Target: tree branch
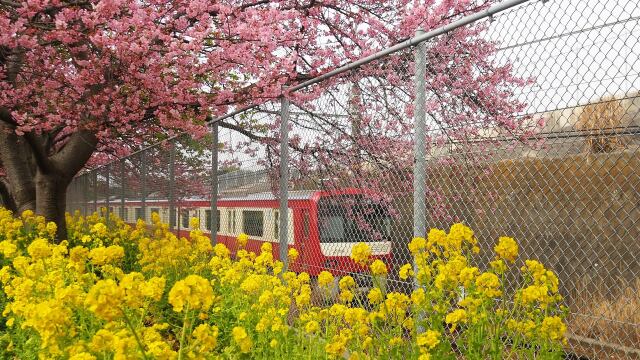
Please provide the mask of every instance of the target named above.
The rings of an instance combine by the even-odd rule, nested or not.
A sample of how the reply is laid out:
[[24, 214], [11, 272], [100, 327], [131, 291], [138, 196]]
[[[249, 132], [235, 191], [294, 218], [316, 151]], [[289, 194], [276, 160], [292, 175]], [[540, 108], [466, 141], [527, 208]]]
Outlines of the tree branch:
[[8, 0], [0, 0], [0, 5], [2, 5], [10, 7], [17, 8], [22, 7], [21, 3]]
[[98, 143], [98, 139], [94, 131], [86, 130], [79, 130], [69, 137], [68, 142], [55, 154], [49, 158], [53, 166], [60, 174], [69, 180], [79, 172], [95, 151]]
[[23, 137], [31, 148], [34, 159], [39, 169], [46, 173], [49, 173], [53, 170], [51, 162], [50, 162], [44, 147], [43, 138], [41, 135], [37, 135], [33, 133], [26, 133]]
[[[244, 128], [243, 127], [225, 122], [218, 122], [218, 126], [232, 130], [233, 130], [247, 137], [252, 140], [260, 142], [273, 142], [277, 143], [279, 140], [273, 137], [263, 136], [259, 136]], [[303, 149], [298, 146], [293, 144], [289, 141], [289, 147], [299, 152], [303, 152]]]

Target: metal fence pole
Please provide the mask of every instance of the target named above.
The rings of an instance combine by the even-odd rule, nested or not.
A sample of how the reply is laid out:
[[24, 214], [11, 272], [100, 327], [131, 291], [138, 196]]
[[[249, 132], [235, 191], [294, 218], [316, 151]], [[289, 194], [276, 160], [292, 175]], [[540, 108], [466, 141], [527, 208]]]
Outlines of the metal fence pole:
[[92, 170], [93, 176], [93, 211], [99, 214], [99, 211], [97, 203], [98, 191], [97, 185], [98, 181], [98, 174], [97, 170]]
[[146, 161], [145, 157], [146, 151], [140, 152], [140, 179], [141, 203], [142, 217], [144, 221], [147, 221], [146, 203], [147, 191], [146, 186], [147, 188], [146, 179]]
[[212, 141], [212, 145], [211, 149], [212, 153], [211, 164], [211, 204], [210, 209], [211, 213], [210, 220], [210, 225], [211, 243], [215, 245], [217, 241], [217, 225], [219, 220], [217, 216], [218, 187], [218, 123], [216, 122], [211, 123]]
[[125, 172], [125, 159], [122, 159], [120, 163], [121, 183], [120, 185], [121, 189], [120, 194], [120, 216], [122, 220], [126, 222], [125, 215], [125, 202], [126, 190], [125, 186], [126, 182], [125, 177], [126, 177]]
[[289, 176], [288, 167], [289, 163], [288, 144], [288, 139], [289, 105], [289, 101], [284, 93], [281, 99], [281, 117], [280, 140], [280, 165], [279, 188], [280, 203], [279, 212], [279, 253], [280, 261], [284, 262], [283, 272], [287, 271], [288, 261], [287, 262], [288, 244], [288, 184]]
[[169, 191], [169, 227], [172, 231], [175, 227], [175, 220], [176, 216], [175, 209], [175, 194], [174, 190], [175, 186], [175, 142], [171, 140], [170, 145], [169, 173], [169, 185], [168, 183]]
[[105, 165], [105, 169], [106, 175], [105, 173], [106, 181], [106, 195], [105, 199], [106, 215], [106, 221], [107, 225], [109, 224], [110, 214], [110, 166], [111, 165], [107, 164]]
[[[415, 47], [415, 78], [414, 129], [414, 187], [413, 199], [414, 203], [413, 234], [414, 237], [426, 237], [426, 231], [426, 157], [425, 128], [426, 76], [426, 43], [422, 42]], [[417, 29], [416, 36], [422, 35], [425, 31]]]
[[87, 217], [88, 205], [88, 178], [87, 174], [83, 174], [82, 177], [82, 186], [83, 202], [82, 200], [83, 206], [83, 216]]

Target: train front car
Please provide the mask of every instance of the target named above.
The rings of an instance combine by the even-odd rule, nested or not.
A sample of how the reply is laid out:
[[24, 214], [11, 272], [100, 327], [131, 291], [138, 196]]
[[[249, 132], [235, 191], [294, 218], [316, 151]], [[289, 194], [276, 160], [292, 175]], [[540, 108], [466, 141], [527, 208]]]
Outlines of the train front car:
[[318, 269], [331, 271], [334, 275], [339, 276], [349, 275], [353, 276], [361, 287], [371, 287], [371, 279], [368, 269], [359, 265], [350, 258], [354, 246], [359, 243], [366, 243], [371, 249], [373, 258], [379, 258], [387, 264], [389, 272], [392, 263], [391, 220], [389, 208], [385, 203], [373, 194], [353, 189], [347, 189], [330, 192], [321, 192], [315, 197], [314, 202], [317, 218], [318, 247], [317, 251]]

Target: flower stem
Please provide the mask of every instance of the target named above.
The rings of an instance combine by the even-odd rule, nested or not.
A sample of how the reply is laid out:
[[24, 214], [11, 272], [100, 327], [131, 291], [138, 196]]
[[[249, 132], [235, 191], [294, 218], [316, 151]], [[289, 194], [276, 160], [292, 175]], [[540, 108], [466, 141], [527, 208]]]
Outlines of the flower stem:
[[178, 353], [178, 360], [181, 360], [182, 358], [183, 347], [186, 334], [186, 324], [188, 316], [189, 311], [189, 307], [187, 306], [183, 320], [183, 325], [180, 340], [180, 347]]
[[144, 349], [144, 347], [128, 316], [124, 310], [122, 308], [121, 312], [122, 311], [124, 318], [125, 322], [131, 331], [137, 343], [139, 348], [142, 353], [144, 359], [149, 359]]

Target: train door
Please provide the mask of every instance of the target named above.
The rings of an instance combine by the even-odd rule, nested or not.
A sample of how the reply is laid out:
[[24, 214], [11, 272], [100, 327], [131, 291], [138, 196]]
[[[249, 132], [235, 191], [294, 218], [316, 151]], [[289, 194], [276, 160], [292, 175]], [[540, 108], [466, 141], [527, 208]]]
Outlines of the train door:
[[300, 258], [304, 259], [306, 255], [306, 251], [309, 245], [310, 239], [310, 222], [311, 222], [309, 209], [303, 208], [301, 212], [302, 224], [302, 228], [301, 235], [298, 248], [300, 252]]

